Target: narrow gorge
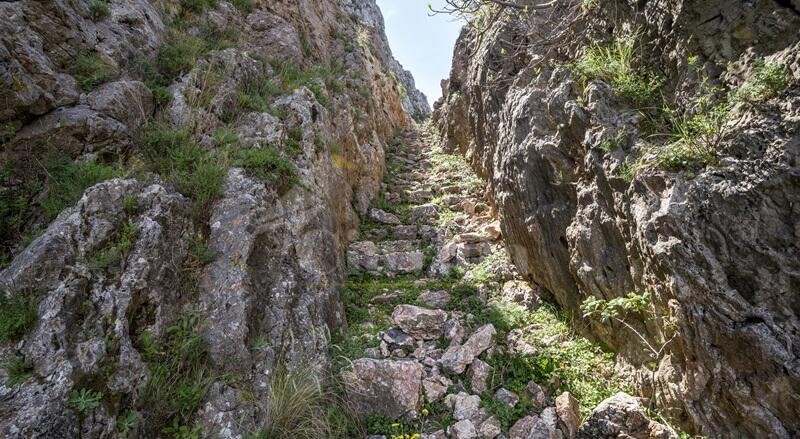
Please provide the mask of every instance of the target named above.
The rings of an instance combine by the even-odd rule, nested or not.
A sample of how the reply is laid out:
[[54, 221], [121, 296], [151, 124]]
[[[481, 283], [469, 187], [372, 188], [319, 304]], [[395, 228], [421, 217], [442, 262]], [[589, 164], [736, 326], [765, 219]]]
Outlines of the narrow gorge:
[[430, 13], [463, 21], [441, 97], [431, 108], [412, 75], [394, 58], [377, 0], [17, 0], [0, 2], [0, 331], [0, 438], [324, 438], [391, 439], [800, 438], [800, 3], [796, 0], [445, 0], [429, 5]]

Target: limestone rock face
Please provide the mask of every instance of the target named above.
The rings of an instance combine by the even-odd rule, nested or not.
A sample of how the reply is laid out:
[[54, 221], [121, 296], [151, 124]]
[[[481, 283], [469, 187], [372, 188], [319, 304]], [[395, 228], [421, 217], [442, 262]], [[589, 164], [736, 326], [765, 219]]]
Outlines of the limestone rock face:
[[[588, 297], [610, 300], [634, 292], [647, 293], [653, 305], [644, 315], [625, 317], [657, 349], [666, 345], [657, 359], [630, 330], [598, 318], [589, 318], [585, 331], [619, 353], [620, 366], [629, 371], [637, 391], [650, 395], [687, 430], [710, 436], [792, 437], [800, 431], [800, 401], [782, 398], [800, 387], [800, 341], [797, 330], [800, 320], [795, 293], [800, 277], [798, 168], [800, 51], [796, 2], [760, 2], [752, 5], [734, 1], [696, 2], [669, 0], [640, 4], [626, 1], [620, 8], [604, 2], [581, 16], [579, 2], [561, 2], [543, 14], [510, 14], [508, 20], [500, 19], [479, 37], [465, 29], [457, 42], [451, 74], [434, 116], [446, 147], [464, 154], [489, 187], [488, 191], [501, 219], [502, 233], [518, 271], [580, 319], [580, 304]], [[788, 86], [764, 103], [736, 105], [716, 149], [716, 164], [670, 169], [648, 166], [626, 181], [623, 171], [645, 151], [663, 144], [665, 137], [651, 136], [638, 110], [603, 80], [590, 81], [584, 89], [567, 65], [588, 47], [612, 41], [610, 22], [615, 29], [640, 29], [642, 66], [651, 66], [666, 78], [660, 90], [670, 108], [682, 109], [703, 93], [705, 78], [734, 91], [755, 74], [758, 58], [784, 65]], [[556, 44], [544, 44], [529, 35], [564, 32]], [[601, 147], [618, 132], [626, 134], [610, 151]], [[528, 48], [526, 53], [508, 45], [512, 40]], [[646, 366], [658, 362], [655, 375]]]
[[[43, 379], [29, 379], [17, 387], [0, 385], [0, 394], [4, 402], [0, 420], [0, 431], [4, 437], [79, 437], [81, 431], [111, 432], [115, 430], [115, 414], [100, 410], [81, 420], [66, 401], [71, 389], [87, 387], [87, 378], [104, 373], [107, 377], [105, 393], [108, 397], [127, 398], [142, 392], [150, 373], [138, 350], [140, 334], [146, 330], [155, 337], [162, 336], [173, 323], [186, 299], [174, 286], [178, 281], [178, 273], [170, 264], [182, 265], [187, 254], [189, 238], [193, 233], [188, 200], [158, 184], [146, 184], [133, 180], [114, 179], [89, 189], [75, 206], [66, 210], [0, 274], [0, 290], [12, 296], [36, 294], [38, 321], [30, 332], [11, 349], [3, 349], [2, 354], [24, 359], [32, 368], [32, 374]], [[126, 223], [136, 238], [128, 248], [122, 250], [116, 243], [119, 239], [119, 231]], [[127, 198], [136, 199], [138, 212], [126, 211], [123, 200]]]
[[365, 418], [374, 414], [384, 414], [392, 419], [396, 419], [418, 408], [422, 401], [421, 396], [421, 383], [424, 371], [421, 365], [415, 361], [359, 359], [353, 363], [353, 370], [342, 375], [348, 400], [357, 414]]
[[[116, 437], [120, 418], [133, 415], [139, 420], [130, 437], [158, 437], [173, 420], [201, 428], [208, 437], [238, 438], [264, 428], [264, 407], [275, 368], [313, 364], [317, 373], [327, 372], [330, 335], [343, 327], [344, 317], [339, 291], [346, 275], [346, 248], [380, 189], [384, 171], [384, 145], [397, 129], [410, 125], [413, 116], [430, 114], [426, 100], [390, 53], [375, 0], [254, 2], [252, 9], [223, 0], [199, 8], [187, 2], [134, 0], [82, 2], [20, 0], [0, 3], [0, 208], [2, 212], [0, 294], [37, 296], [36, 325], [20, 340], [0, 341], [0, 363], [14, 360], [30, 366], [32, 378], [11, 388], [5, 368], [0, 373], [0, 436], [12, 438], [43, 437]], [[154, 368], [147, 358], [162, 353], [155, 349], [180, 330], [198, 336], [198, 366], [204, 369], [203, 392], [179, 418], [142, 402]], [[104, 164], [117, 175], [137, 175], [137, 180], [111, 180], [94, 185], [96, 175], [68, 175], [73, 181], [55, 182], [44, 168], [55, 158], [70, 164]], [[380, 265], [402, 274], [422, 271], [424, 254], [401, 241], [381, 253]], [[281, 155], [280, 166], [294, 174], [290, 185], [266, 175], [275, 162], [245, 165], [238, 153], [269, 150]], [[80, 411], [68, 400], [81, 389], [102, 395], [96, 409]], [[169, 51], [187, 40], [197, 52], [187, 64], [168, 72], [163, 65], [183, 61]], [[161, 169], [152, 162], [191, 162], [199, 155], [210, 158], [193, 169], [179, 169], [171, 163]], [[55, 219], [50, 200], [54, 197], [70, 206]], [[288, 81], [286, 68], [313, 78], [296, 83]], [[415, 230], [398, 230], [398, 239], [416, 240]], [[155, 127], [163, 137], [147, 140]], [[379, 263], [363, 257], [370, 270]], [[17, 219], [7, 207], [22, 210]]]

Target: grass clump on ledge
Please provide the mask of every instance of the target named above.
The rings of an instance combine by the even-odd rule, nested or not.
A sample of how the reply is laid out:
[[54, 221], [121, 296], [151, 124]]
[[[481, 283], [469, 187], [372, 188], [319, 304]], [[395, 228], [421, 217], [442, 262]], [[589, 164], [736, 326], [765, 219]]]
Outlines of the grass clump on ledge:
[[299, 367], [290, 371], [282, 365], [272, 371], [269, 392], [264, 405], [267, 423], [261, 431], [245, 436], [251, 439], [277, 439], [284, 438], [311, 439], [322, 438], [341, 439], [357, 437], [354, 419], [347, 409], [345, 404], [333, 392], [326, 390], [321, 381], [310, 367]]
[[787, 67], [783, 64], [775, 62], [767, 62], [763, 59], [758, 59], [755, 64], [753, 73], [734, 95], [734, 100], [751, 103], [763, 102], [775, 96], [788, 87], [792, 80], [791, 75]]
[[295, 173], [295, 169], [290, 159], [273, 147], [268, 147], [257, 149], [245, 149], [239, 150], [234, 164], [240, 166], [246, 170], [248, 174], [265, 182], [273, 184], [280, 190], [285, 190], [289, 188], [299, 181]]
[[37, 307], [38, 309], [38, 297], [32, 294], [20, 293], [13, 294], [9, 297], [7, 292], [0, 292], [0, 342], [19, 340], [33, 327], [38, 318]]
[[6, 369], [8, 376], [6, 387], [13, 387], [22, 384], [32, 376], [33, 367], [23, 359], [18, 357], [16, 357], [6, 362], [0, 363], [0, 368]]
[[659, 90], [663, 82], [663, 78], [642, 68], [636, 66], [635, 52], [636, 34], [624, 37], [618, 37], [608, 45], [595, 45], [587, 48], [579, 59], [572, 66], [584, 84], [595, 79], [601, 79], [607, 81], [619, 95], [625, 98], [638, 108], [643, 108], [651, 106], [659, 100]]
[[79, 56], [75, 59], [73, 64], [68, 68], [69, 73], [75, 78], [82, 90], [87, 91], [92, 91], [102, 84], [113, 78], [113, 71], [110, 65], [96, 52], [91, 52]]
[[151, 170], [173, 181], [181, 193], [190, 197], [198, 207], [206, 206], [221, 195], [227, 167], [224, 159], [216, 157], [191, 140], [188, 133], [182, 130], [175, 130], [165, 122], [152, 122], [141, 131], [141, 140], [145, 147], [145, 157]]

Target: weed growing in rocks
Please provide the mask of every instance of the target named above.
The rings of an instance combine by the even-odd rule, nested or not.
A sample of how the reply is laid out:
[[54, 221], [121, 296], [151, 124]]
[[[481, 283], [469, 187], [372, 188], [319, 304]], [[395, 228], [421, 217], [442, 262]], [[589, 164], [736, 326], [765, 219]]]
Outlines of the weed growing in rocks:
[[145, 146], [144, 154], [151, 170], [173, 181], [179, 190], [193, 200], [198, 208], [202, 208], [222, 194], [224, 180], [227, 167], [224, 159], [214, 156], [209, 152], [190, 140], [187, 132], [180, 130], [175, 130], [166, 123], [155, 121], [146, 126], [140, 134], [141, 141]]
[[636, 66], [635, 45], [637, 39], [635, 34], [623, 37], [618, 37], [608, 45], [596, 45], [587, 48], [582, 55], [572, 66], [579, 76], [584, 85], [589, 81], [595, 79], [602, 79], [609, 82], [618, 94], [629, 100], [637, 108], [647, 107], [658, 101], [658, 92], [663, 82], [663, 78]]
[[207, 47], [205, 41], [201, 38], [178, 29], [171, 29], [164, 45], [160, 49], [157, 60], [159, 70], [165, 75], [169, 77], [176, 77], [189, 71], [195, 66], [197, 62], [207, 51]]
[[9, 295], [7, 292], [0, 292], [0, 341], [14, 341], [19, 339], [25, 335], [33, 326], [37, 320], [38, 297], [30, 293], [17, 293]]
[[179, 2], [182, 8], [195, 13], [204, 11], [208, 9], [213, 8], [217, 6], [217, 0], [181, 0]]
[[103, 397], [103, 393], [84, 388], [79, 390], [74, 390], [70, 392], [67, 404], [81, 413], [89, 411], [99, 407]]
[[247, 15], [253, 11], [255, 7], [253, 0], [231, 0], [231, 2], [243, 15]]
[[260, 432], [247, 436], [252, 439], [273, 439], [290, 437], [301, 439], [329, 438], [333, 439], [355, 437], [351, 434], [354, 426], [352, 418], [344, 404], [334, 393], [327, 391], [313, 369], [303, 366], [290, 371], [282, 366], [273, 370], [270, 382], [269, 392], [265, 402], [267, 424]]
[[110, 15], [110, 9], [106, 0], [91, 0], [89, 4], [89, 10], [92, 16], [92, 20], [96, 22], [102, 20], [106, 18]]
[[752, 103], [756, 103], [765, 101], [773, 97], [786, 88], [791, 82], [791, 76], [787, 67], [783, 64], [772, 62], [766, 62], [763, 58], [756, 61], [753, 75], [747, 80], [733, 96], [734, 100]]
[[251, 175], [266, 182], [276, 185], [281, 192], [286, 190], [298, 182], [294, 166], [291, 161], [282, 153], [273, 147], [269, 146], [261, 149], [243, 149], [239, 151], [236, 159], [235, 164], [242, 167]]
[[0, 368], [6, 369], [8, 376], [7, 382], [5, 383], [6, 387], [14, 387], [23, 383], [29, 379], [32, 375], [33, 370], [32, 366], [23, 359], [18, 357], [15, 357], [7, 362], [0, 363]]
[[209, 386], [214, 379], [207, 364], [207, 356], [206, 349], [199, 330], [200, 319], [196, 313], [186, 313], [174, 325], [168, 328], [162, 340], [156, 342], [150, 333], [144, 331], [138, 341], [138, 348], [150, 371], [150, 378], [143, 391], [144, 406], [148, 407], [148, 418], [144, 424], [152, 433], [157, 433], [171, 424], [177, 427], [188, 426], [191, 417], [199, 407]]
[[93, 90], [102, 84], [113, 78], [113, 72], [111, 67], [96, 51], [78, 56], [68, 70], [71, 75], [74, 76], [82, 90], [87, 91]]
[[109, 268], [123, 260], [132, 249], [136, 241], [138, 234], [138, 226], [134, 223], [128, 222], [124, 224], [114, 240], [96, 253], [87, 256], [87, 264], [91, 269], [102, 270]]
[[121, 414], [117, 417], [116, 428], [119, 433], [126, 437], [135, 429], [138, 422], [138, 417], [134, 411], [128, 411]]

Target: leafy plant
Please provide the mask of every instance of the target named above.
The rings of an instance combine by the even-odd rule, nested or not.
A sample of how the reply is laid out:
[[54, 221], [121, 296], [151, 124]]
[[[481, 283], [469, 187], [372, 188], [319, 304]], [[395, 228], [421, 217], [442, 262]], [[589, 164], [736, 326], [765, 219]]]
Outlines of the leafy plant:
[[89, 91], [93, 90], [103, 83], [109, 81], [113, 76], [113, 72], [111, 66], [96, 52], [79, 55], [68, 69], [71, 75], [75, 77], [80, 87], [85, 91]]
[[118, 432], [124, 436], [126, 436], [134, 431], [138, 422], [137, 414], [133, 411], [127, 411], [117, 417], [116, 427]]
[[14, 341], [19, 339], [27, 333], [33, 326], [38, 318], [38, 298], [36, 295], [19, 293], [9, 295], [7, 292], [0, 292], [0, 341]]
[[22, 384], [32, 376], [33, 367], [23, 359], [18, 357], [16, 357], [6, 362], [0, 363], [0, 368], [6, 369], [8, 376], [6, 387], [13, 387]]
[[96, 392], [86, 388], [71, 391], [67, 402], [68, 405], [82, 413], [99, 407], [103, 396], [102, 392]]
[[755, 64], [753, 75], [745, 81], [745, 82], [734, 95], [734, 100], [752, 103], [763, 102], [775, 96], [787, 87], [791, 82], [791, 76], [788, 69], [784, 64], [773, 62], [768, 63], [763, 59], [758, 59]]

